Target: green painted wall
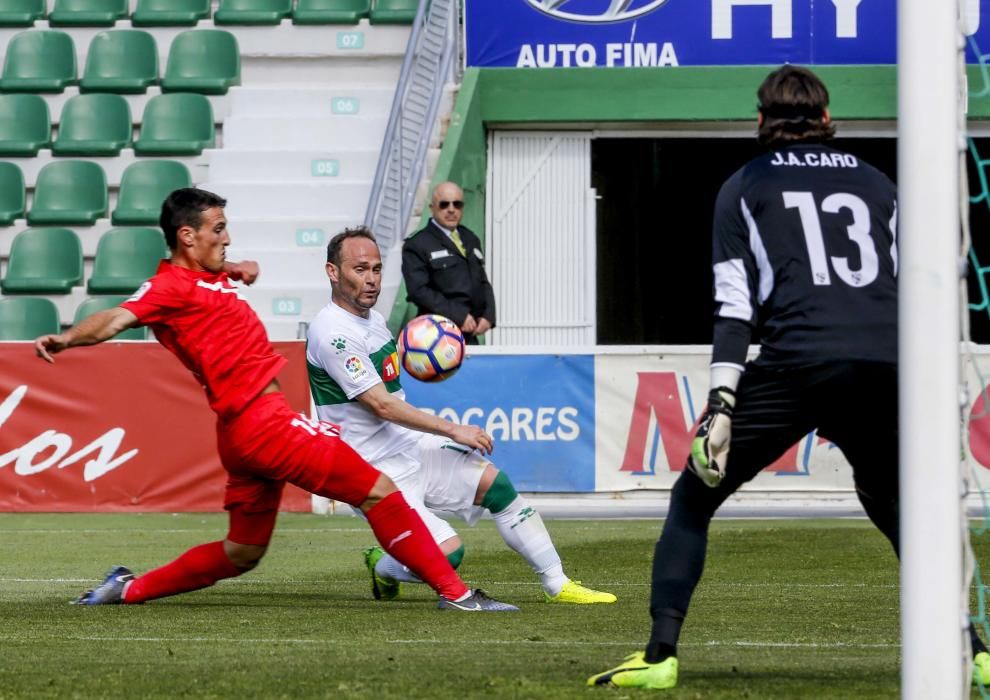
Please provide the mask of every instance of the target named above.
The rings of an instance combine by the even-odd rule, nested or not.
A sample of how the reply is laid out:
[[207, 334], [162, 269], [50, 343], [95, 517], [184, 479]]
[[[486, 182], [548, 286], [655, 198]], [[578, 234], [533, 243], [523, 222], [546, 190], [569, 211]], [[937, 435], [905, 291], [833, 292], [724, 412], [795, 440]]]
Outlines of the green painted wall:
[[[485, 187], [487, 159], [487, 129], [501, 123], [535, 127], [542, 124], [606, 127], [647, 126], [666, 121], [755, 121], [756, 117], [756, 89], [773, 67], [767, 66], [722, 67], [550, 69], [474, 68], [466, 70], [431, 187], [445, 180], [457, 181], [465, 191], [465, 223], [484, 240]], [[814, 69], [830, 88], [832, 117], [841, 120], [895, 120], [897, 111], [896, 66], [819, 66]], [[970, 119], [990, 119], [990, 79], [984, 66], [969, 67]], [[390, 326], [395, 332], [410, 315], [402, 287], [390, 318]]]

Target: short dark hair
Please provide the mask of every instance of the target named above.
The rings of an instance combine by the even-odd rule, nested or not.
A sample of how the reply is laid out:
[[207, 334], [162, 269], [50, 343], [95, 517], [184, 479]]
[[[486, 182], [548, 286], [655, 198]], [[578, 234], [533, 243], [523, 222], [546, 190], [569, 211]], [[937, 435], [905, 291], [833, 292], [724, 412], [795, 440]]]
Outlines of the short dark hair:
[[823, 82], [809, 69], [793, 65], [784, 65], [767, 76], [758, 90], [758, 109], [763, 119], [757, 135], [761, 144], [773, 145], [783, 142], [821, 142], [834, 137], [835, 126], [825, 118], [825, 111], [829, 103], [829, 93]]
[[211, 192], [196, 188], [182, 188], [171, 192], [162, 205], [159, 223], [163, 231], [167, 245], [171, 250], [175, 250], [177, 243], [177, 230], [185, 225], [198, 229], [202, 220], [202, 212], [215, 207], [224, 208], [227, 203], [225, 199]]
[[335, 235], [327, 245], [327, 262], [335, 265], [339, 267], [340, 263], [340, 254], [342, 246], [345, 240], [358, 237], [365, 238], [377, 244], [377, 240], [371, 230], [363, 225], [351, 228], [347, 228], [342, 232]]

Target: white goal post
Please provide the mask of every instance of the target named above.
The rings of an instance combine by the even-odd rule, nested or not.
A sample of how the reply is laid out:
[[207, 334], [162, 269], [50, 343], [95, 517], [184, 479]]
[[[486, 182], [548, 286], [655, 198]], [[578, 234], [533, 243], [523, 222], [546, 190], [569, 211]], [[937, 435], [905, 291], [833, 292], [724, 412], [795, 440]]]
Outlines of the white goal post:
[[[963, 78], [958, 67], [962, 36], [958, 3], [927, 0], [898, 0], [898, 71], [899, 293], [901, 525], [902, 697], [910, 699], [935, 698], [954, 700], [970, 695], [965, 630], [967, 604], [963, 574], [964, 528], [961, 505], [960, 350], [959, 250], [960, 246], [959, 156], [961, 145]], [[884, 410], [879, 396], [877, 410]]]

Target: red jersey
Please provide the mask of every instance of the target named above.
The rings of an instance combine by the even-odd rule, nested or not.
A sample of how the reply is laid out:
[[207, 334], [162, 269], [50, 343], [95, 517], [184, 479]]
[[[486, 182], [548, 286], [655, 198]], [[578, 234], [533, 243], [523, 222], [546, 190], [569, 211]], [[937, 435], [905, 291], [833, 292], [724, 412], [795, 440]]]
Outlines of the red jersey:
[[141, 324], [150, 326], [159, 342], [179, 358], [205, 388], [211, 408], [221, 417], [236, 415], [270, 383], [286, 363], [285, 358], [275, 353], [262, 323], [248, 303], [238, 293], [225, 272], [218, 273], [193, 271], [162, 260], [154, 277], [146, 282], [121, 306], [135, 314]]

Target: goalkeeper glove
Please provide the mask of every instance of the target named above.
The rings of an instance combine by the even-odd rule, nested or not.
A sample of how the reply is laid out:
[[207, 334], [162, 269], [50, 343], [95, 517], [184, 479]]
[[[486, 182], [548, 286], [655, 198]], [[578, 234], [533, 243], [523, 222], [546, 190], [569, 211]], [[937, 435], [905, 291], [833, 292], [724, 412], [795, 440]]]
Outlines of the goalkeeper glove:
[[724, 477], [728, 458], [731, 433], [731, 417], [735, 402], [735, 394], [732, 389], [723, 386], [712, 389], [709, 393], [707, 407], [695, 437], [692, 443], [687, 465], [707, 486], [714, 488], [718, 486]]

